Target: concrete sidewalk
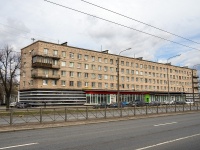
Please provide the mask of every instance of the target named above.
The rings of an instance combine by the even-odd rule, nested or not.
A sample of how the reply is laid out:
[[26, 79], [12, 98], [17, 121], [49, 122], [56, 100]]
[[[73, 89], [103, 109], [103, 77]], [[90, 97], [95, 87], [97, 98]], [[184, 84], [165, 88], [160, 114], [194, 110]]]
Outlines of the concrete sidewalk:
[[69, 126], [82, 125], [93, 124], [102, 123], [118, 121], [132, 120], [137, 119], [151, 118], [156, 117], [162, 117], [176, 115], [181, 115], [193, 113], [200, 113], [196, 111], [193, 112], [175, 113], [161, 114], [149, 115], [145, 115], [129, 117], [118, 118], [102, 119], [96, 119], [80, 121], [70, 121], [66, 122], [54, 123], [32, 124], [13, 125], [9, 126], [0, 126], [0, 133], [5, 132], [11, 132], [27, 130], [31, 130], [40, 129], [48, 128], [65, 127]]

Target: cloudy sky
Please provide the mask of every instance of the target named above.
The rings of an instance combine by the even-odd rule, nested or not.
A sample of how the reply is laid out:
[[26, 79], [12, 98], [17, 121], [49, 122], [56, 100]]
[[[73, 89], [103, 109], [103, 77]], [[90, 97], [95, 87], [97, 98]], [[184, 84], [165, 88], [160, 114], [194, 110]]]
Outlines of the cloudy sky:
[[[147, 60], [166, 63], [168, 58], [181, 54], [182, 55], [169, 60], [173, 65], [194, 67], [193, 66], [200, 63], [200, 8], [199, 10], [200, 0], [103, 0], [49, 0], [50, 2], [42, 0], [0, 0], [0, 46], [1, 48], [6, 44], [12, 45], [16, 51], [20, 51], [20, 49], [32, 43], [31, 38], [57, 43], [69, 42], [67, 45], [88, 49], [99, 51], [108, 49], [110, 53], [118, 54], [121, 51], [128, 48], [133, 48], [130, 50], [122, 53], [122, 55], [132, 57], [142, 57]], [[94, 4], [121, 14], [121, 16], [95, 6], [88, 3]], [[137, 20], [166, 31], [166, 32], [161, 31], [141, 23], [134, 21]], [[60, 6], [50, 3], [51, 2], [59, 4]], [[178, 37], [168, 33], [167, 32], [180, 36]], [[88, 14], [93, 15], [94, 17], [87, 15]], [[179, 37], [184, 37], [184, 39]]]

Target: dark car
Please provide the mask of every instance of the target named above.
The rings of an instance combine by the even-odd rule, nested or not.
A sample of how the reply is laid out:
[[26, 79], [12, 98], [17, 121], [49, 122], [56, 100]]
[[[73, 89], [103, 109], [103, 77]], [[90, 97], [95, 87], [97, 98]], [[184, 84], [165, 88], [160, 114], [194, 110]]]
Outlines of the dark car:
[[140, 100], [134, 100], [136, 101], [131, 101], [129, 104], [129, 106], [135, 107], [134, 106], [140, 107], [141, 106], [145, 106], [146, 104], [144, 101]]
[[149, 106], [160, 106], [162, 104], [158, 101], [151, 101], [149, 104]]
[[109, 105], [109, 108], [118, 108], [118, 103], [113, 103]]
[[101, 108], [105, 108], [109, 107], [109, 105], [105, 103], [99, 103], [101, 104], [97, 104], [92, 107], [95, 109]]
[[32, 106], [28, 103], [22, 102], [17, 102], [16, 104], [16, 108], [25, 108], [30, 107]]
[[187, 103], [184, 101], [175, 101], [176, 106], [177, 105], [182, 105]]

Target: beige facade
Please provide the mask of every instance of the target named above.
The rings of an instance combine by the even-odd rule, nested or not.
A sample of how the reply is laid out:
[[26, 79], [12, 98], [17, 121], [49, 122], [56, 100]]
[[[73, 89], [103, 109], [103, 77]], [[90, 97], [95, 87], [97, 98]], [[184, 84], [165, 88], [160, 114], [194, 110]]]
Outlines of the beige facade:
[[[21, 50], [22, 58], [22, 64], [20, 80], [20, 90], [41, 89], [63, 89], [70, 90], [97, 89], [117, 90], [117, 59], [118, 55], [110, 54], [107, 51], [101, 52], [89, 50], [63, 45], [41, 41], [37, 41]], [[168, 92], [168, 80], [167, 75], [169, 75], [169, 92], [184, 92], [191, 93], [193, 92], [192, 85], [192, 79], [193, 79], [195, 94], [198, 90], [197, 79], [193, 77], [197, 77], [197, 71], [193, 69], [193, 76], [192, 78], [192, 69], [184, 67], [173, 66], [169, 64], [158, 63], [135, 58], [120, 56], [120, 71], [120, 90], [135, 91], [149, 91]]]

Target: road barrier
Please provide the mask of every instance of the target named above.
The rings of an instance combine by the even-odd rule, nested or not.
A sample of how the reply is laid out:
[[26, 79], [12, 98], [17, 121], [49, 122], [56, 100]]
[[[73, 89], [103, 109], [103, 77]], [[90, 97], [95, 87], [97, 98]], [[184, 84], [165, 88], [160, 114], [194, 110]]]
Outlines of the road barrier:
[[163, 114], [170, 113], [182, 112], [195, 111], [199, 111], [200, 109], [200, 103], [196, 103], [194, 104], [170, 105], [150, 106], [147, 105], [142, 107], [138, 107], [134, 106], [135, 107], [113, 108], [108, 108], [94, 109], [90, 107], [63, 107], [41, 108], [31, 108], [21, 109], [13, 108], [8, 110], [2, 109], [0, 109], [0, 126], [16, 125], [25, 124], [40, 124], [45, 123], [60, 122], [77, 121], [84, 120], [99, 119], [116, 118], [129, 117], [143, 115]]

